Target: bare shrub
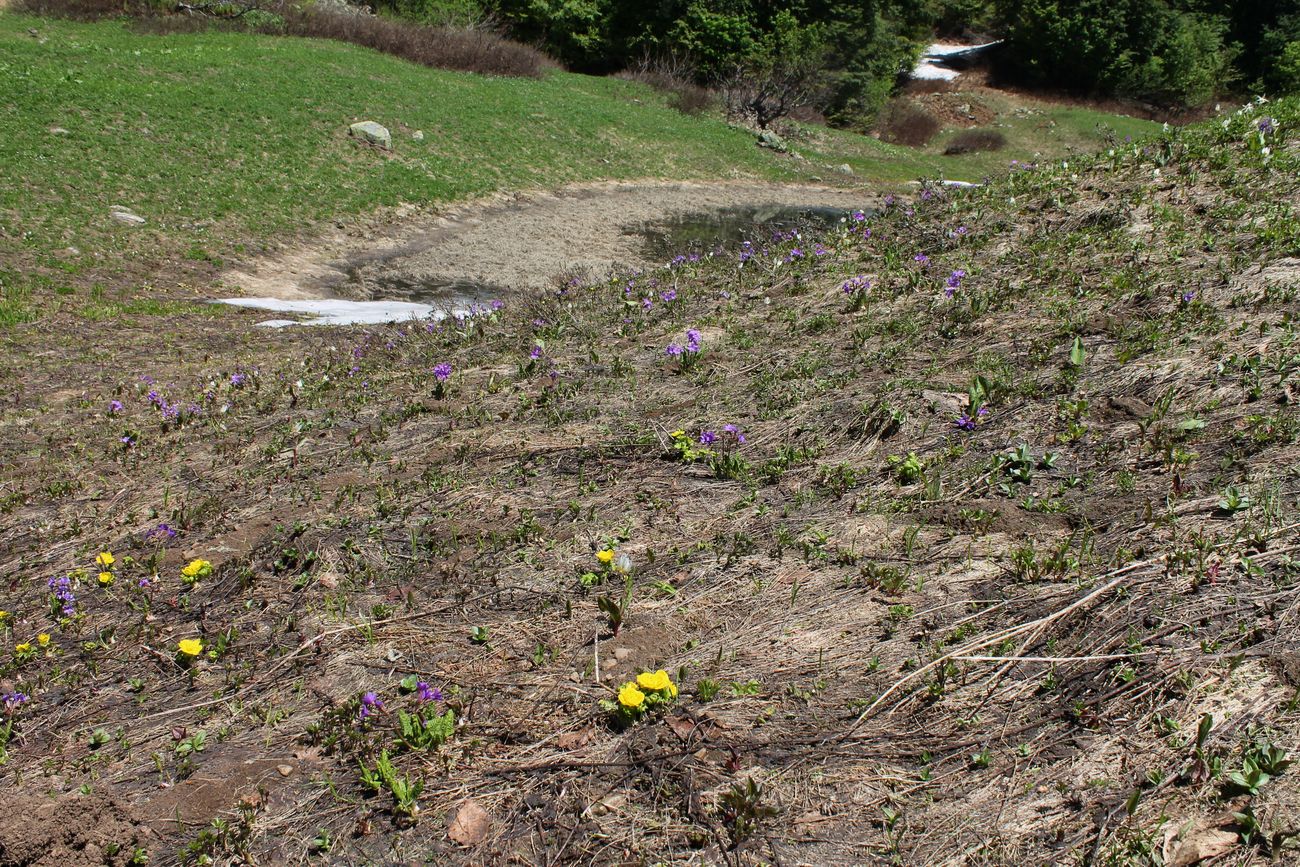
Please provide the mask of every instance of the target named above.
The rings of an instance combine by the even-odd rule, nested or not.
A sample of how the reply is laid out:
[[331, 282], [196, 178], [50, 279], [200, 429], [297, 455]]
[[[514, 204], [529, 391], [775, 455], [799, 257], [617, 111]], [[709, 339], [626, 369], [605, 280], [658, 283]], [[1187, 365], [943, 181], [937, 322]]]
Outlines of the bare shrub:
[[668, 95], [670, 106], [681, 113], [694, 116], [710, 110], [716, 105], [717, 97], [713, 92], [695, 83], [695, 71], [689, 60], [675, 55], [664, 57], [644, 58], [632, 68], [619, 73], [617, 77], [642, 83]]
[[1005, 135], [999, 131], [988, 129], [968, 129], [960, 132], [954, 136], [944, 151], [945, 155], [955, 155], [987, 151], [995, 151], [1003, 149], [1007, 143]]
[[937, 134], [941, 126], [940, 121], [921, 107], [910, 101], [902, 99], [895, 99], [888, 103], [877, 121], [877, 130], [884, 141], [915, 147], [924, 146]]
[[216, 27], [233, 27], [267, 34], [329, 39], [359, 45], [429, 67], [494, 75], [536, 78], [557, 65], [540, 50], [512, 41], [484, 27], [417, 25], [351, 10], [344, 11], [323, 7], [301, 7], [289, 2], [256, 2], [252, 0], [227, 0], [223, 2], [181, 3], [165, 11], [143, 0], [19, 0], [18, 10], [40, 15], [83, 20], [129, 16], [140, 19], [146, 29], [157, 32], [184, 32], [194, 28], [179, 21], [200, 21]]
[[259, 29], [295, 36], [332, 39], [363, 46], [427, 66], [492, 75], [538, 78], [555, 63], [539, 50], [510, 40], [484, 29], [466, 27], [417, 25], [369, 15], [342, 14], [295, 6], [286, 3], [269, 9], [284, 18], [282, 28], [271, 26]]

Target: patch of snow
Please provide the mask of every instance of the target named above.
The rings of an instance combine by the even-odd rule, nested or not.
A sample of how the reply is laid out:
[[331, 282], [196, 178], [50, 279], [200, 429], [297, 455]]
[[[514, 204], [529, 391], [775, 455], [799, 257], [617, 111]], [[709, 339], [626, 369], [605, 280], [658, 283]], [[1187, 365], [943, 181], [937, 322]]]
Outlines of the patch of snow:
[[427, 304], [392, 301], [354, 301], [339, 299], [321, 299], [289, 300], [270, 298], [240, 298], [236, 299], [221, 299], [216, 302], [247, 308], [282, 313], [298, 314], [309, 318], [303, 320], [275, 319], [263, 321], [257, 324], [266, 327], [281, 327], [300, 324], [325, 325], [378, 324], [431, 317], [444, 318], [448, 313]]
[[933, 43], [928, 46], [911, 75], [915, 79], [952, 81], [961, 75], [960, 71], [950, 68], [945, 64], [948, 58], [957, 55], [977, 52], [997, 44], [997, 41], [976, 45], [968, 45], [953, 43]]

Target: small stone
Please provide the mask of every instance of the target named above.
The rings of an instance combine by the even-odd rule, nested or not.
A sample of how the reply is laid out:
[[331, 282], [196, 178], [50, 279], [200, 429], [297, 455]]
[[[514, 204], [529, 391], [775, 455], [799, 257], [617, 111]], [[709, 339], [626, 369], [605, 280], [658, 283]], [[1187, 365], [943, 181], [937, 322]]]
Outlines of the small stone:
[[847, 164], [840, 164], [836, 169], [836, 171], [843, 175], [850, 176], [854, 175], [854, 171], [850, 165], [846, 163]]
[[293, 766], [286, 764], [277, 765], [277, 772], [283, 777], [287, 777], [291, 775], [294, 770]]
[[417, 130], [413, 132], [411, 138], [415, 141], [424, 141], [424, 134], [421, 130]]
[[632, 651], [630, 648], [620, 647], [615, 649], [613, 653], [616, 660], [622, 662], [628, 659], [632, 655]]
[[58, 126], [53, 126], [48, 129], [49, 134], [56, 135], [68, 135], [70, 131], [65, 128]]
[[110, 218], [117, 222], [127, 225], [139, 226], [146, 223], [146, 219], [136, 214], [129, 209], [121, 206], [113, 206], [110, 210]]
[[385, 149], [391, 149], [392, 145], [391, 133], [387, 128], [373, 121], [364, 121], [351, 124], [350, 129], [350, 134], [378, 147]]

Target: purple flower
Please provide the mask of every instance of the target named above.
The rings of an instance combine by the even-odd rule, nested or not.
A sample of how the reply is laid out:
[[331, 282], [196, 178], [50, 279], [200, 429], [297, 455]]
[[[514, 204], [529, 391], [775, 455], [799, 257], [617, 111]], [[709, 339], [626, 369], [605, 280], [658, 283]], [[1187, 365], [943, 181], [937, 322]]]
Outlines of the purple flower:
[[1272, 117], [1261, 117], [1257, 122], [1257, 128], [1261, 134], [1268, 135], [1274, 132], [1275, 128], [1275, 123]]
[[532, 349], [529, 358], [535, 360], [541, 357], [543, 351], [541, 346], [535, 345]]
[[115, 399], [110, 401], [108, 409], [109, 414], [116, 414], [122, 411], [124, 407], [121, 401]]
[[60, 605], [63, 615], [71, 617], [75, 612], [76, 597], [71, 590], [71, 580], [66, 576], [49, 579], [48, 585], [56, 602]]
[[145, 532], [144, 537], [148, 541], [168, 540], [172, 539], [177, 535], [175, 530], [168, 524], [164, 522], [153, 528]]
[[432, 373], [439, 382], [446, 382], [452, 373], [452, 366], [445, 361], [434, 366]]
[[929, 257], [923, 253], [919, 253], [912, 259], [923, 268], [928, 267], [929, 261]]
[[374, 713], [386, 709], [382, 700], [375, 692], [364, 692], [361, 701], [359, 713], [360, 720], [364, 720]]
[[736, 425], [732, 424], [727, 424], [722, 427], [724, 432], [731, 435], [739, 445], [746, 442], [746, 438]]
[[431, 687], [426, 681], [419, 681], [416, 685], [416, 692], [417, 698], [421, 703], [438, 702], [443, 701], [443, 693], [439, 688]]
[[128, 433], [120, 438], [120, 442], [127, 448], [131, 448], [135, 443], [134, 437]]
[[814, 255], [819, 257], [825, 255], [829, 252], [821, 243], [815, 243], [813, 250]]
[[490, 309], [495, 312], [503, 309], [505, 305], [504, 302], [498, 299], [495, 299], [490, 302]]
[[683, 348], [679, 345], [675, 344], [669, 344], [665, 349], [665, 353], [667, 356], [675, 358], [681, 356], [683, 352]]
[[701, 332], [693, 328], [686, 331], [686, 350], [690, 352], [694, 353], [699, 351], [702, 337]]
[[663, 291], [659, 294], [660, 299], [665, 302], [670, 302], [675, 301], [677, 297], [677, 293], [675, 289], [670, 288]]
[[843, 291], [847, 294], [852, 294], [856, 292], [864, 292], [870, 288], [871, 284], [869, 278], [864, 275], [859, 275], [845, 281], [842, 285]]
[[960, 287], [962, 279], [968, 274], [964, 269], [957, 269], [952, 272], [946, 280], [945, 297], [952, 298], [956, 291]]
[[890, 207], [894, 205], [896, 201], [896, 197], [892, 194], [887, 194], [883, 200], [886, 207]]
[[1196, 297], [1196, 290], [1188, 290], [1182, 293], [1181, 298], [1183, 304], [1190, 304]]
[[866, 215], [864, 211], [860, 210], [854, 210], [851, 215], [851, 219], [856, 222], [862, 222], [866, 220]]
[[713, 444], [717, 439], [717, 435], [712, 431], [705, 430], [700, 433], [699, 440], [700, 444], [708, 445]]
[[954, 425], [958, 428], [967, 431], [974, 431], [977, 422], [967, 413], [964, 413], [954, 420]]
[[5, 712], [10, 714], [20, 706], [26, 703], [30, 700], [28, 695], [17, 691], [0, 693], [0, 706], [2, 706]]
[[241, 373], [235, 373], [230, 376], [229, 382], [232, 388], [239, 388], [245, 383], [247, 378], [245, 374]]
[[653, 300], [649, 297], [643, 297], [641, 301], [641, 305], [643, 309], [647, 311], [651, 309], [653, 305]]

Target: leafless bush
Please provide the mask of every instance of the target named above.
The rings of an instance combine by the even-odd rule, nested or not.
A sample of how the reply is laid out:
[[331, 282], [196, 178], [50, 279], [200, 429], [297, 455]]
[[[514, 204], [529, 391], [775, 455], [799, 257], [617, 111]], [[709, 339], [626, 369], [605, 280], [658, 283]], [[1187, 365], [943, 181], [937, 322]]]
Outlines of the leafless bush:
[[1000, 150], [1006, 146], [1007, 142], [1004, 134], [997, 130], [985, 129], [969, 129], [962, 131], [955, 135], [944, 151], [945, 155], [955, 155], [985, 151], [993, 151]]
[[502, 76], [539, 77], [556, 63], [539, 50], [505, 38], [485, 27], [429, 26], [325, 7], [301, 7], [289, 2], [244, 0], [229, 2], [182, 2], [164, 11], [142, 0], [20, 0], [19, 9], [33, 14], [82, 20], [128, 16], [138, 18], [149, 31], [178, 32], [194, 29], [194, 25], [179, 22], [198, 20], [209, 26], [235, 26], [269, 34], [331, 39], [358, 45], [431, 67]]
[[729, 118], [754, 123], [759, 129], [767, 129], [776, 121], [798, 108], [812, 104], [822, 85], [822, 76], [820, 68], [800, 63], [778, 63], [767, 67], [738, 67], [722, 83], [723, 98]]
[[689, 115], [699, 115], [713, 108], [717, 100], [713, 92], [695, 83], [695, 70], [689, 60], [675, 55], [664, 57], [644, 58], [633, 67], [618, 74], [620, 78], [640, 82], [669, 95], [669, 104], [676, 110]]
[[397, 20], [367, 15], [350, 15], [299, 7], [286, 3], [270, 9], [284, 19], [280, 27], [272, 24], [260, 29], [296, 36], [331, 39], [356, 44], [432, 67], [495, 75], [537, 78], [556, 65], [546, 55], [534, 48], [507, 39], [488, 30], [468, 27], [415, 25]]
[[941, 125], [938, 119], [921, 107], [910, 101], [901, 99], [895, 99], [888, 103], [877, 121], [877, 129], [882, 139], [892, 143], [916, 147], [921, 147], [928, 143], [940, 129]]

